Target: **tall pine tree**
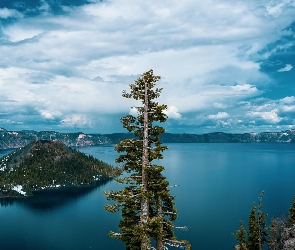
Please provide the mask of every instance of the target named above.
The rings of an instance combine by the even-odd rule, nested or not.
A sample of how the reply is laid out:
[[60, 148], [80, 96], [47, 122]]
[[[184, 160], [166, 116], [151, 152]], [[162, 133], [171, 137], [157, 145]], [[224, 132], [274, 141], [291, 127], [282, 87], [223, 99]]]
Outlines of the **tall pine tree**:
[[141, 102], [141, 106], [136, 108], [138, 116], [128, 115], [122, 118], [123, 127], [134, 134], [134, 138], [121, 141], [115, 146], [115, 150], [121, 154], [115, 161], [121, 165], [122, 172], [122, 176], [116, 179], [116, 181], [125, 185], [124, 190], [105, 192], [108, 200], [113, 200], [114, 203], [105, 207], [108, 212], [113, 212], [121, 211], [122, 215], [122, 219], [119, 223], [120, 233], [111, 232], [110, 235], [115, 237], [124, 242], [127, 250], [138, 250], [155, 249], [151, 244], [151, 239], [155, 240], [157, 250], [161, 250], [165, 249], [165, 245], [171, 245], [183, 248], [189, 249], [190, 245], [185, 241], [180, 241], [175, 238], [173, 221], [177, 218], [177, 211], [174, 207], [174, 197], [169, 194], [169, 183], [162, 174], [164, 167], [156, 164], [152, 161], [163, 159], [162, 152], [168, 148], [162, 145], [160, 139], [160, 135], [166, 130], [158, 124], [166, 121], [167, 117], [163, 112], [168, 106], [159, 104], [153, 100], [160, 96], [162, 89], [155, 88], [155, 84], [161, 77], [153, 75], [153, 70], [149, 70], [136, 80], [130, 87], [130, 94], [123, 90], [123, 97], [136, 100]]

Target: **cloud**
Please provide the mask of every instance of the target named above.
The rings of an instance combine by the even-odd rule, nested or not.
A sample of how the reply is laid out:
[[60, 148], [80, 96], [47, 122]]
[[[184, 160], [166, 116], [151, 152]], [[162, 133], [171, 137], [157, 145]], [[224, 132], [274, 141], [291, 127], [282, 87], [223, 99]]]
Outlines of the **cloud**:
[[6, 19], [9, 18], [20, 18], [24, 16], [21, 13], [14, 9], [2, 8], [0, 8], [0, 18]]
[[250, 112], [249, 111], [248, 116], [253, 117], [259, 117], [267, 121], [268, 122], [273, 123], [277, 123], [281, 121], [283, 119], [281, 118], [277, 115], [277, 110], [270, 110], [272, 111], [264, 112]]
[[246, 112], [246, 116], [253, 117], [258, 117], [270, 123], [281, 123], [287, 125], [291, 125], [294, 118], [293, 117], [295, 110], [295, 97], [293, 96], [289, 96], [291, 97], [287, 97], [280, 99], [276, 100], [264, 99], [257, 99], [255, 104], [254, 100], [250, 105], [250, 102], [247, 106], [248, 111]]
[[295, 112], [295, 105], [291, 105], [293, 106], [282, 106], [281, 109], [282, 111], [287, 113], [290, 112]]
[[220, 103], [214, 103], [211, 105], [215, 108], [222, 109], [226, 109], [228, 106], [226, 104]]
[[[290, 1], [257, 2], [253, 0], [236, 2], [225, 0], [210, 2], [186, 0], [182, 1], [170, 0], [145, 2], [133, 0], [122, 1], [112, 0], [108, 1], [73, 1], [67, 6], [58, 6], [51, 1], [41, 1], [35, 6], [16, 6], [17, 10], [4, 8], [0, 10], [0, 17], [14, 20], [3, 22], [0, 34], [0, 78], [1, 100], [8, 100], [12, 102], [1, 102], [1, 111], [11, 115], [9, 119], [27, 124], [37, 118], [41, 128], [43, 123], [56, 123], [61, 127], [80, 126], [102, 128], [101, 124], [108, 124], [107, 128], [112, 132], [115, 114], [128, 113], [131, 106], [137, 106], [136, 102], [121, 97], [121, 92], [141, 74], [152, 68], [156, 75], [162, 75], [162, 80], [157, 84], [164, 88], [159, 102], [168, 104], [168, 122], [172, 126], [183, 126], [184, 132], [196, 125], [211, 127], [217, 126], [218, 119], [228, 119], [219, 123], [222, 128], [247, 128], [250, 119], [258, 121], [255, 126], [275, 122], [292, 124], [290, 116], [294, 105], [290, 97], [269, 97], [271, 93], [276, 96], [276, 91], [271, 91], [276, 82], [268, 72], [261, 70], [263, 62], [279, 51], [293, 48], [292, 42], [283, 40], [287, 36], [293, 37], [294, 33], [289, 27], [294, 20], [294, 4]], [[287, 65], [278, 72], [291, 71], [293, 62], [281, 60], [276, 65]], [[270, 44], [277, 44], [276, 49], [264, 50]], [[257, 97], [266, 97], [260, 103]], [[3, 117], [0, 113], [0, 119], [8, 119]], [[198, 122], [195, 117], [201, 117]]]
[[286, 64], [286, 66], [285, 67], [278, 70], [276, 71], [281, 72], [285, 72], [289, 71], [294, 67], [290, 64]]
[[53, 111], [53, 112], [46, 110], [41, 110], [39, 111], [41, 115], [41, 116], [45, 118], [46, 119], [52, 120], [56, 118], [62, 117], [62, 113], [58, 111]]
[[295, 97], [293, 96], [289, 96], [282, 98], [280, 101], [280, 103], [285, 104], [295, 104]]
[[4, 34], [6, 34], [11, 42], [17, 42], [22, 41], [26, 39], [30, 39], [37, 36], [43, 32], [42, 30], [38, 29], [31, 28], [29, 27], [26, 29], [21, 25], [22, 26], [14, 25], [3, 29]]
[[208, 118], [214, 120], [220, 119], [224, 119], [229, 117], [229, 114], [225, 112], [219, 112], [215, 115], [208, 115]]
[[167, 118], [176, 119], [181, 119], [181, 115], [178, 111], [178, 109], [174, 106], [168, 106], [167, 110], [164, 111], [164, 113], [169, 117]]
[[286, 113], [294, 113], [295, 111], [295, 97], [293, 96], [288, 97], [290, 96], [283, 98], [279, 101], [279, 108], [281, 112]]
[[53, 115], [49, 112], [47, 111], [42, 111], [40, 112], [41, 116], [42, 116], [46, 119], [54, 119]]
[[84, 115], [80, 114], [72, 114], [74, 115], [70, 115], [64, 118], [61, 122], [64, 126], [69, 127], [81, 127], [79, 128], [86, 127], [91, 127], [91, 120]]
[[283, 0], [279, 1], [275, 0], [277, 1], [270, 1], [270, 3], [266, 5], [266, 9], [269, 15], [275, 16], [279, 16], [283, 11], [284, 9], [290, 7], [288, 6], [292, 6], [292, 1], [294, 6], [294, 2], [291, 0]]

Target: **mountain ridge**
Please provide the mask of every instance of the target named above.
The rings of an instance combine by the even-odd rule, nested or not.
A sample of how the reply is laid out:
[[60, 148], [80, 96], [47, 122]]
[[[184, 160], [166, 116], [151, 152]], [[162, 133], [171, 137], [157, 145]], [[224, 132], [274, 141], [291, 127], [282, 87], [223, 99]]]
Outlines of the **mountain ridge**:
[[[33, 130], [19, 131], [9, 131], [3, 128], [0, 128], [0, 149], [18, 148], [26, 145], [32, 141], [41, 140], [58, 140], [68, 146], [84, 146], [107, 145], [115, 144], [126, 138], [132, 138], [132, 134], [126, 133], [100, 134], [87, 134], [82, 132], [68, 133], [63, 133], [52, 131], [42, 131], [38, 132]], [[258, 143], [262, 142], [281, 143], [295, 143], [295, 130], [285, 130], [287, 131], [275, 132], [247, 133], [228, 133], [218, 132], [202, 134], [183, 134], [165, 133], [161, 135], [161, 141], [164, 143]]]

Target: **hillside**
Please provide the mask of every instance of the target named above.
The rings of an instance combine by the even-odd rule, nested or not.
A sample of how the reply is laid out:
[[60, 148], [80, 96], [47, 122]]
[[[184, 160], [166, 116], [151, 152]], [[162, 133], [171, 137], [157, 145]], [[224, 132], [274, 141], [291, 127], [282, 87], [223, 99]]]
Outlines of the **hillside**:
[[[43, 131], [39, 132], [33, 131], [8, 131], [0, 127], [0, 149], [17, 148], [22, 147], [35, 140], [58, 140], [69, 146], [87, 146], [111, 144], [115, 144], [124, 139], [132, 137], [132, 135], [127, 133], [101, 134], [85, 134], [81, 132], [77, 133], [61, 133], [53, 131]], [[164, 133], [161, 137], [161, 141], [165, 143], [258, 143], [262, 142], [281, 143], [295, 143], [295, 130], [286, 130], [288, 131], [276, 132], [248, 133], [237, 134], [217, 132], [215, 133], [209, 133], [200, 135], [194, 134], [180, 134]]]
[[97, 159], [92, 156], [88, 156], [80, 152], [69, 147], [58, 141], [43, 140], [39, 140], [30, 143], [24, 147], [16, 150], [12, 152], [8, 155], [0, 158], [0, 197], [8, 197], [31, 196], [34, 191], [65, 187], [77, 187], [94, 185], [100, 181], [112, 178], [114, 174], [114, 169], [109, 165]]

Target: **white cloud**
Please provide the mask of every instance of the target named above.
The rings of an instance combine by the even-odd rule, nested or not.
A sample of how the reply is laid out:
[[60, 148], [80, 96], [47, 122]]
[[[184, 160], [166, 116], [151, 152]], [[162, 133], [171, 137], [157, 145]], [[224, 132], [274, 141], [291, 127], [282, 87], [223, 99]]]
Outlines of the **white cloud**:
[[280, 103], [285, 104], [290, 104], [294, 103], [295, 105], [295, 96], [288, 96], [286, 97], [281, 99], [280, 102]]
[[256, 93], [258, 91], [256, 87], [249, 84], [246, 84], [242, 85], [237, 85], [229, 87], [231, 88], [237, 93]]
[[225, 109], [229, 106], [228, 105], [221, 103], [213, 103], [212, 105], [214, 108]]
[[39, 8], [40, 11], [43, 11], [47, 14], [50, 9], [50, 7], [48, 3], [44, 0], [40, 0], [41, 4], [41, 6]]
[[164, 111], [164, 113], [169, 117], [167, 118], [176, 119], [181, 119], [182, 116], [181, 115], [178, 111], [178, 109], [174, 106], [168, 106], [167, 110]]
[[294, 67], [290, 64], [286, 64], [286, 66], [285, 67], [278, 70], [276, 71], [281, 72], [285, 72], [289, 71]]
[[42, 111], [40, 112], [41, 116], [42, 116], [46, 119], [54, 119], [53, 115], [49, 112], [47, 111]]
[[272, 111], [258, 112], [248, 112], [248, 116], [253, 117], [259, 117], [268, 122], [273, 123], [277, 123], [281, 121], [283, 119], [279, 117], [277, 113], [277, 110], [270, 110]]
[[285, 7], [287, 8], [288, 7], [293, 5], [294, 7], [294, 1], [292, 0], [277, 0], [273, 1], [269, 1], [271, 2], [266, 6], [266, 9], [269, 15], [275, 16], [279, 16], [282, 12]]
[[[1, 29], [6, 36], [1, 37], [5, 44], [0, 45], [0, 78], [1, 100], [12, 100], [14, 103], [1, 103], [1, 110], [11, 113], [28, 114], [31, 110], [47, 120], [63, 119], [63, 125], [78, 124], [88, 126], [95, 124], [101, 114], [108, 115], [128, 111], [135, 103], [121, 97], [121, 91], [128, 88], [128, 84], [132, 83], [136, 76], [152, 68], [156, 75], [161, 75], [162, 79], [159, 85], [164, 88], [159, 102], [169, 104], [167, 115], [180, 123], [185, 121], [185, 113], [197, 112], [206, 119], [223, 119], [235, 115], [238, 120], [243, 120], [243, 116], [248, 112], [267, 112], [264, 117], [271, 117], [272, 110], [278, 110], [278, 119], [286, 112], [292, 112], [293, 103], [286, 103], [289, 99], [282, 100], [281, 108], [277, 101], [272, 102], [265, 100], [259, 109], [253, 103], [248, 106], [238, 104], [263, 94], [272, 80], [261, 70], [259, 61], [271, 55], [275, 50], [261, 54], [261, 50], [269, 43], [273, 43], [291, 32], [286, 29], [294, 20], [294, 2], [282, 1], [269, 2], [221, 0], [217, 3], [213, 1], [187, 0], [182, 1], [170, 0], [144, 2], [135, 0], [120, 1], [112, 0], [102, 2], [98, 1], [82, 6], [64, 7], [66, 14], [54, 16], [44, 0], [40, 9], [40, 15], [22, 19], [3, 25]], [[2, 17], [17, 16], [16, 12], [1, 9]], [[291, 70], [292, 64], [287, 64], [280, 72]], [[253, 116], [262, 118], [263, 113]], [[217, 112], [228, 108], [227, 112]], [[267, 120], [277, 120], [273, 117]]]
[[23, 16], [21, 13], [16, 10], [12, 9], [4, 8], [0, 8], [0, 18], [6, 19], [9, 18], [19, 18]]
[[64, 126], [71, 127], [91, 127], [91, 120], [84, 115], [80, 114], [74, 114], [66, 117], [61, 121]]
[[10, 41], [13, 42], [17, 42], [32, 38], [42, 33], [43, 32], [41, 29], [37, 29], [28, 27], [25, 29], [24, 28], [22, 25], [13, 25], [9, 27], [3, 29], [3, 32], [8, 36]]
[[58, 111], [53, 111], [53, 112], [46, 110], [41, 110], [39, 111], [41, 115], [41, 116], [45, 118], [46, 119], [52, 120], [53, 119], [62, 117], [62, 113]]
[[283, 112], [295, 112], [295, 105], [291, 106], [282, 106], [281, 109]]
[[208, 118], [213, 120], [224, 119], [229, 117], [229, 114], [225, 112], [219, 112], [215, 115], [208, 115]]
[[295, 97], [293, 96], [290, 96], [283, 98], [279, 100], [279, 105], [278, 103], [280, 111], [287, 113], [290, 113], [295, 112]]

